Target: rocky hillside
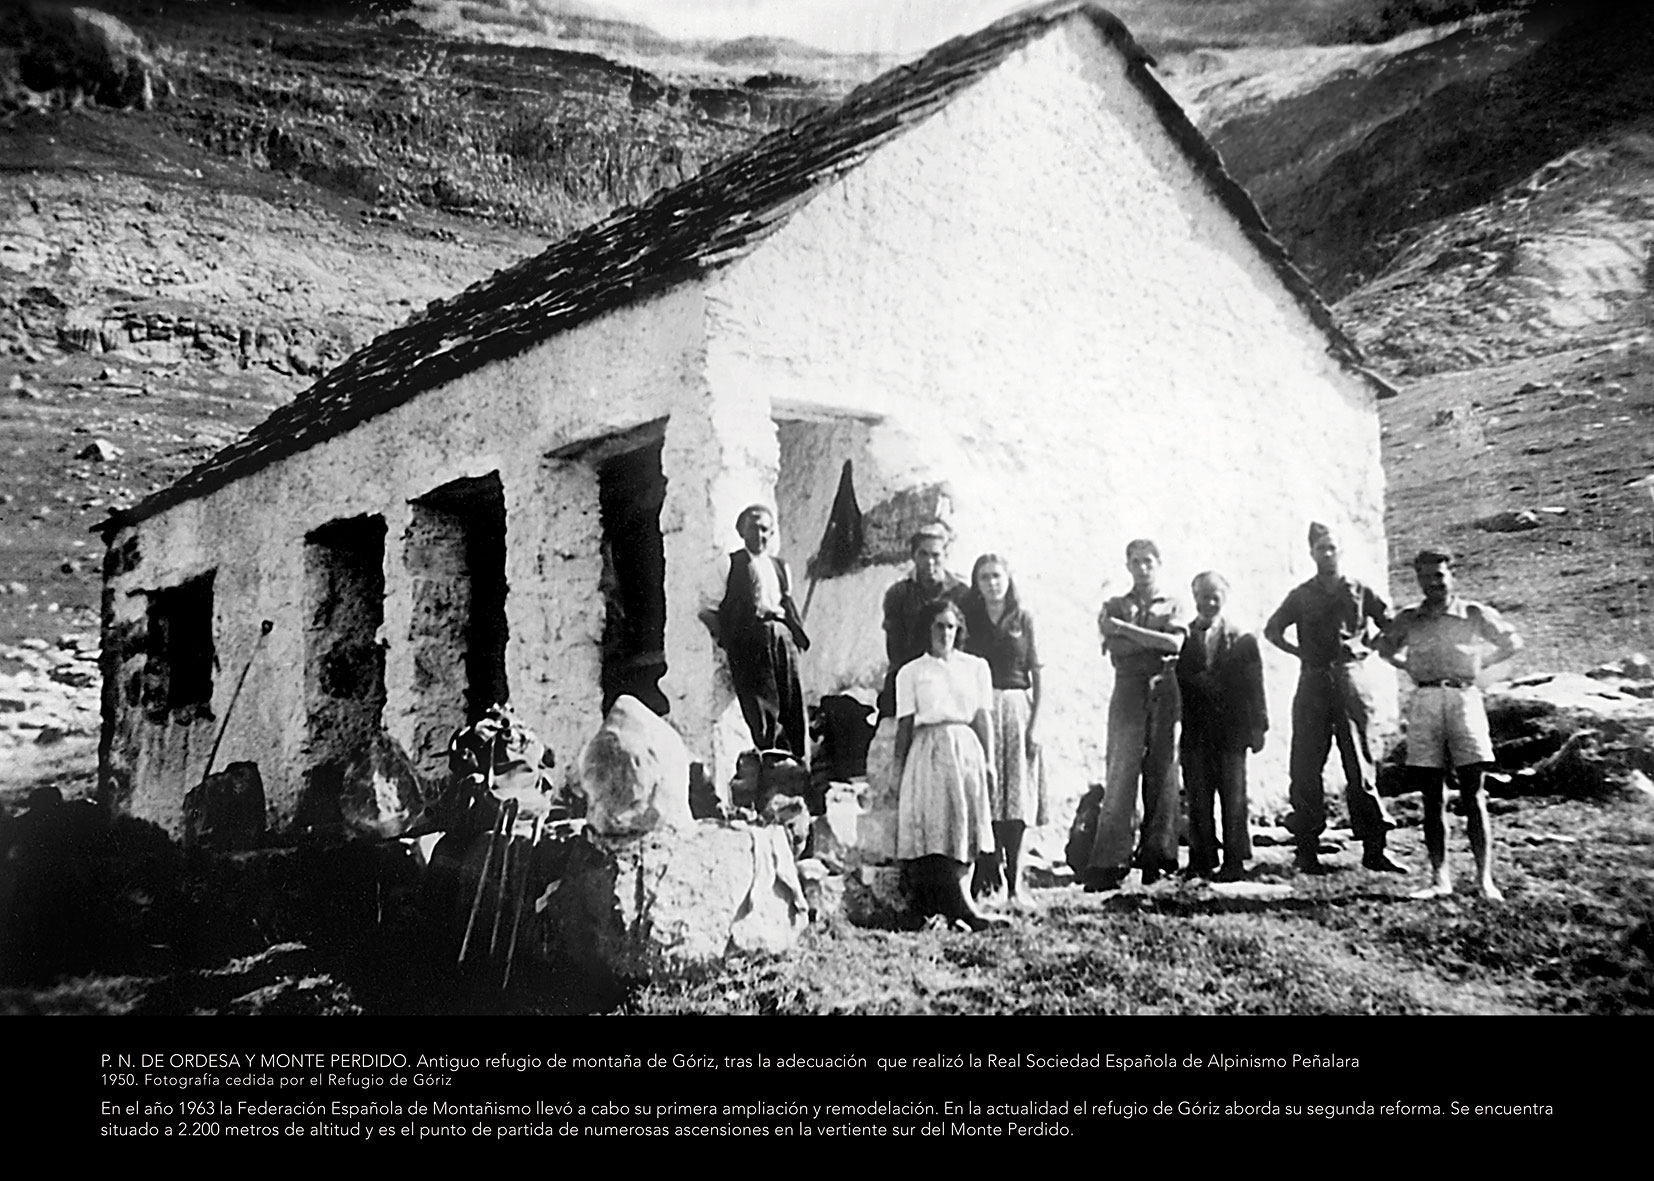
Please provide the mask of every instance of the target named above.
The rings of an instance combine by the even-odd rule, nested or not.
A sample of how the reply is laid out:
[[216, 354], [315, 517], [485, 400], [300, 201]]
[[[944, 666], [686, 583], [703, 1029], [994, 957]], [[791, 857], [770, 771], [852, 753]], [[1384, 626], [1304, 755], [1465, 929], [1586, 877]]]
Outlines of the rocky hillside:
[[1393, 589], [1399, 598], [1414, 592], [1409, 556], [1424, 542], [1447, 543], [1462, 553], [1464, 584], [1508, 613], [1530, 642], [1516, 671], [1576, 669], [1654, 648], [1654, 504], [1640, 481], [1654, 471], [1654, 358], [1650, 274], [1654, 267], [1654, 138], [1654, 11], [1641, 7], [1571, 3], [1501, 13], [1459, 25], [1417, 29], [1389, 42], [1332, 46], [1201, 48], [1166, 56], [1162, 69], [1302, 264], [1337, 301], [1336, 310], [1378, 368], [1400, 380], [1402, 396], [1382, 405]]
[[108, 10], [128, 23], [75, 24], [48, 5], [0, 9], [0, 444], [0, 757], [9, 776], [88, 778], [98, 722], [97, 687], [82, 665], [95, 658], [101, 547], [91, 530], [105, 515], [180, 476], [377, 333], [623, 203], [640, 200], [837, 93], [833, 86], [772, 73], [739, 74], [758, 50], [748, 47], [710, 77], [659, 72], [562, 45], [504, 45], [436, 33], [381, 6], [113, 3]]
[[1645, 6], [1567, 3], [1509, 12], [1457, 26], [1420, 30], [1385, 45], [1277, 51], [1200, 51], [1168, 60], [1172, 80], [1302, 267], [1340, 307], [1359, 340], [1387, 370], [1403, 375], [1436, 372], [1550, 352], [1645, 321], [1654, 171], [1654, 13]]
[[397, 16], [296, 5], [233, 9], [197, 4], [114, 5], [139, 34], [97, 43], [109, 73], [144, 72], [143, 101], [69, 82], [56, 30], [20, 23], [31, 9], [7, 9], [0, 73], [0, 381], [11, 456], [0, 489], [0, 554], [11, 574], [0, 585], [0, 639], [95, 627], [98, 553], [88, 529], [109, 510], [160, 486], [250, 426], [355, 347], [416, 311], [625, 203], [638, 201], [832, 96], [813, 82], [771, 75], [704, 85], [564, 48], [488, 44], [445, 38]]

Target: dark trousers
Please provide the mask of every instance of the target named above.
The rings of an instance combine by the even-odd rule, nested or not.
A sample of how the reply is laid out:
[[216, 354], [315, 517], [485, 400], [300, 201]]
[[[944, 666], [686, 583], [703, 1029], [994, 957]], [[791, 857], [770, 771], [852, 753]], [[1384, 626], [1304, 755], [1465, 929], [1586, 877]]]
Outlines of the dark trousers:
[[809, 744], [806, 709], [799, 675], [797, 651], [785, 625], [769, 621], [741, 638], [727, 653], [732, 683], [756, 747], [760, 750], [783, 749], [790, 752], [808, 766]]
[[1127, 869], [1132, 864], [1133, 842], [1137, 840], [1137, 861], [1140, 866], [1176, 870], [1178, 790], [1175, 772], [1176, 750], [1173, 736], [1180, 712], [1180, 695], [1175, 675], [1167, 672], [1148, 676], [1118, 675], [1109, 704], [1105, 787], [1088, 869], [1114, 871]]
[[1352, 832], [1363, 843], [1382, 847], [1391, 823], [1377, 792], [1374, 770], [1375, 761], [1370, 732], [1372, 701], [1360, 664], [1343, 664], [1324, 669], [1303, 669], [1293, 703], [1289, 801], [1293, 810], [1289, 825], [1300, 851], [1314, 853], [1326, 826], [1323, 769], [1331, 749], [1336, 745], [1344, 774], [1346, 799]]
[[1185, 723], [1181, 747], [1181, 764], [1189, 814], [1190, 869], [1207, 872], [1219, 867], [1219, 832], [1214, 813], [1221, 815], [1222, 863], [1239, 867], [1252, 856], [1248, 822], [1245, 748], [1229, 749], [1217, 735], [1202, 734]]

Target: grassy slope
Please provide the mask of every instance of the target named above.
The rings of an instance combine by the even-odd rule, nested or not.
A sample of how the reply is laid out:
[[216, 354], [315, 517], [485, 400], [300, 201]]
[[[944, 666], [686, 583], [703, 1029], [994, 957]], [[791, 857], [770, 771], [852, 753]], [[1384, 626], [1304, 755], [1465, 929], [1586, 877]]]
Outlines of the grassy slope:
[[[1622, 347], [1594, 347], [1535, 361], [1436, 376], [1418, 382], [1385, 409], [1384, 451], [1389, 487], [1388, 521], [1392, 555], [1391, 584], [1398, 598], [1417, 597], [1409, 559], [1424, 544], [1445, 542], [1461, 555], [1460, 578], [1463, 590], [1506, 611], [1530, 644], [1514, 671], [1579, 671], [1654, 647], [1654, 505], [1648, 489], [1624, 485], [1654, 471], [1654, 350], [1646, 343], [1622, 343]], [[1508, 510], [1564, 509], [1562, 514], [1537, 512], [1538, 528], [1518, 532], [1487, 532], [1474, 522]]]
[[[739, 961], [702, 983], [653, 985], [631, 1000], [638, 1012], [1143, 1014], [1647, 1012], [1654, 1008], [1654, 967], [1647, 955], [1654, 933], [1654, 812], [1644, 800], [1601, 805], [1550, 800], [1502, 806], [1504, 905], [1462, 895], [1442, 905], [1405, 901], [1405, 891], [1418, 885], [1359, 872], [1346, 854], [1333, 875], [1295, 885], [1288, 897], [1250, 904], [1199, 890], [1162, 886], [1098, 899], [1068, 889], [1034, 890], [1035, 908], [1004, 931], [978, 936], [936, 931], [889, 932], [834, 925], [810, 931], [798, 953], [785, 959]], [[1290, 881], [1282, 851], [1268, 851], [1255, 879], [1264, 882]], [[1419, 829], [1406, 828], [1393, 841], [1400, 856], [1422, 862]], [[1463, 881], [1469, 874], [1460, 825], [1450, 856]]]

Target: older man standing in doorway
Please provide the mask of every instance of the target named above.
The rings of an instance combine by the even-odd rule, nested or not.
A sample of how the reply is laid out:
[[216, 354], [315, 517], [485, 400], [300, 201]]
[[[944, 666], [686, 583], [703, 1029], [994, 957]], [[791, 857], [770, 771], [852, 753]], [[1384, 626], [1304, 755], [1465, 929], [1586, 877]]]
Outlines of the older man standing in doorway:
[[1177, 870], [1177, 797], [1174, 734], [1181, 706], [1174, 665], [1187, 631], [1187, 608], [1157, 587], [1162, 557], [1155, 541], [1137, 538], [1128, 544], [1125, 558], [1134, 583], [1129, 593], [1106, 600], [1098, 619], [1103, 651], [1114, 663], [1115, 681], [1109, 704], [1104, 793], [1084, 882], [1087, 892], [1109, 891], [1122, 885], [1133, 859], [1133, 840], [1137, 838], [1136, 859], [1144, 886], [1156, 883], [1164, 872]]
[[[1387, 604], [1374, 590], [1340, 572], [1341, 553], [1337, 537], [1325, 524], [1311, 523], [1307, 536], [1317, 575], [1293, 589], [1265, 625], [1265, 637], [1277, 647], [1301, 660], [1301, 673], [1292, 707], [1289, 798], [1292, 810], [1289, 826], [1295, 837], [1297, 870], [1304, 873], [1320, 873], [1319, 843], [1326, 826], [1323, 769], [1332, 746], [1338, 749], [1346, 784], [1346, 798], [1353, 834], [1364, 844], [1363, 867], [1378, 872], [1406, 873], [1406, 867], [1393, 860], [1386, 851], [1387, 834], [1393, 825], [1377, 792], [1371, 731], [1372, 700], [1363, 665], [1371, 651], [1367, 641], [1391, 623]], [[1285, 638], [1287, 628], [1295, 628], [1296, 643]]]

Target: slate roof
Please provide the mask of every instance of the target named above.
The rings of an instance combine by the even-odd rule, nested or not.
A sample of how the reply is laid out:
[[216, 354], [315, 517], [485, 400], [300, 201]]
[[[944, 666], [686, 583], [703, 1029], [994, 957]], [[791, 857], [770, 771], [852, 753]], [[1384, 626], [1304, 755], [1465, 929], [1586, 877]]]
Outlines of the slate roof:
[[537, 255], [497, 272], [373, 340], [243, 437], [129, 510], [114, 513], [101, 527], [106, 533], [223, 487], [234, 480], [332, 437], [490, 362], [519, 354], [554, 335], [739, 259], [783, 224], [797, 209], [888, 141], [924, 120], [1023, 46], [1070, 19], [1086, 19], [1124, 55], [1131, 81], [1276, 274], [1328, 340], [1330, 353], [1388, 395], [1396, 392], [1368, 369], [1305, 276], [1294, 266], [1244, 190], [1227, 174], [1218, 156], [1148, 69], [1154, 63], [1114, 14], [1084, 0], [1058, 0], [1013, 14], [977, 32], [948, 41], [923, 56], [852, 91], [841, 102], [770, 134], [710, 171], [564, 238]]

